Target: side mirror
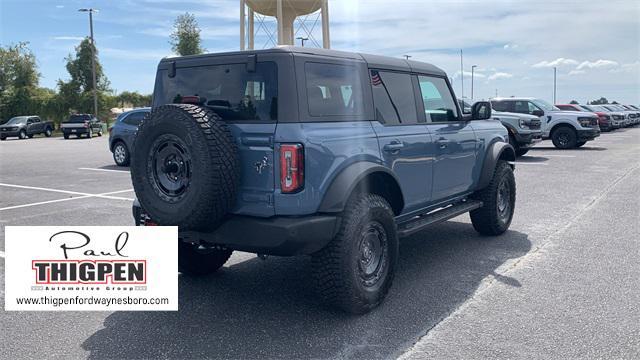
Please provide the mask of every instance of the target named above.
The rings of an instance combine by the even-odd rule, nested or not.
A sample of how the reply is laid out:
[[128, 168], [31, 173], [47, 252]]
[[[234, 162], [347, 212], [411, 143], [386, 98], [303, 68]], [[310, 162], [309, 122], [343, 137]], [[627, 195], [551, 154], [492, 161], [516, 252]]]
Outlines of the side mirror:
[[471, 108], [471, 120], [486, 120], [491, 118], [491, 106], [489, 102], [484, 101], [480, 101], [473, 104]]
[[537, 109], [535, 110], [533, 110], [531, 114], [535, 116], [538, 116], [539, 117], [544, 115], [544, 111]]

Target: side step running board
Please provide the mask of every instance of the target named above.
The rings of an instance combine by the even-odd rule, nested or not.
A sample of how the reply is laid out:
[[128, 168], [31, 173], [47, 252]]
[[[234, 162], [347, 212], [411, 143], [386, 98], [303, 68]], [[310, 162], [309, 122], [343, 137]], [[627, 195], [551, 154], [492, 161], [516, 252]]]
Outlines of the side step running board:
[[418, 216], [408, 221], [403, 223], [398, 226], [398, 236], [403, 237], [408, 236], [423, 229], [428, 226], [447, 220], [475, 209], [482, 207], [483, 203], [477, 200], [467, 200], [433, 212]]

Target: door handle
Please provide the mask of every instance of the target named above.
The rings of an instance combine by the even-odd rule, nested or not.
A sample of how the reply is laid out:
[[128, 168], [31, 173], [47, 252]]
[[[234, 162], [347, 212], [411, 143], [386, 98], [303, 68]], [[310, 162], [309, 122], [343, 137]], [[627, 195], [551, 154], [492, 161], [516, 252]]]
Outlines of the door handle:
[[438, 140], [436, 142], [439, 146], [440, 149], [444, 149], [448, 147], [448, 146], [451, 142], [450, 140], [442, 139]]
[[401, 142], [397, 141], [393, 141], [393, 142], [387, 144], [383, 146], [383, 150], [387, 152], [397, 152], [404, 147], [404, 144]]

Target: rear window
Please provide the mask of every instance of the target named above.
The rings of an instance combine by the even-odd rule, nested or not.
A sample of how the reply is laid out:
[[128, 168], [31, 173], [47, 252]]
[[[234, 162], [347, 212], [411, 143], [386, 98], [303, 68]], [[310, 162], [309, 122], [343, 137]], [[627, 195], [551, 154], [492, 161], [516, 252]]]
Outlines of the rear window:
[[63, 122], [70, 123], [83, 123], [83, 122], [91, 120], [91, 115], [85, 114], [75, 114], [77, 115], [72, 115], [65, 121]]
[[246, 63], [203, 66], [176, 69], [176, 77], [169, 78], [166, 71], [159, 71], [153, 101], [154, 107], [170, 103], [182, 103], [184, 97], [198, 96], [200, 104], [213, 110], [225, 120], [256, 121], [275, 121], [277, 117], [277, 65], [272, 62], [257, 62], [255, 72], [248, 72]]
[[363, 104], [362, 83], [359, 70], [355, 66], [308, 62], [305, 65], [305, 71], [307, 94], [307, 99], [309, 110], [309, 115], [314, 116], [350, 116], [363, 115]]
[[493, 109], [493, 110], [501, 112], [512, 112], [513, 107], [509, 105], [511, 105], [509, 101], [491, 101], [491, 105]]

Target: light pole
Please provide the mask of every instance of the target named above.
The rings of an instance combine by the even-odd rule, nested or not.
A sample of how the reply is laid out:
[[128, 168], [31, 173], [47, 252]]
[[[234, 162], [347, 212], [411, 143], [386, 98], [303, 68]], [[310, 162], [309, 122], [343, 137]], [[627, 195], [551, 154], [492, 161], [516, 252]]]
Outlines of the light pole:
[[408, 59], [412, 57], [411, 55], [404, 55], [402, 56], [406, 58], [406, 60], [410, 60]]
[[464, 97], [464, 81], [463, 62], [463, 51], [464, 50], [460, 49], [460, 57], [461, 75], [461, 99], [465, 98]]
[[298, 37], [295, 39], [301, 40], [301, 46], [304, 47], [304, 42], [308, 40], [308, 38], [306, 37]]
[[553, 96], [553, 105], [557, 104], [556, 103], [556, 94], [557, 80], [556, 82], [557, 69], [558, 68], [554, 67], [554, 79]]
[[[97, 12], [97, 9], [89, 8], [82, 8], [77, 11], [82, 12], [88, 12], [89, 14], [90, 33], [91, 47], [91, 54], [93, 86], [94, 113], [94, 117], [98, 118], [98, 112], [97, 91], [96, 78], [95, 55], [95, 47], [93, 31], [93, 25], [92, 16], [93, 12]], [[108, 128], [108, 122], [107, 125]]]
[[471, 70], [471, 98], [472, 102], [474, 98], [474, 69], [478, 66], [476, 65], [472, 65]]

